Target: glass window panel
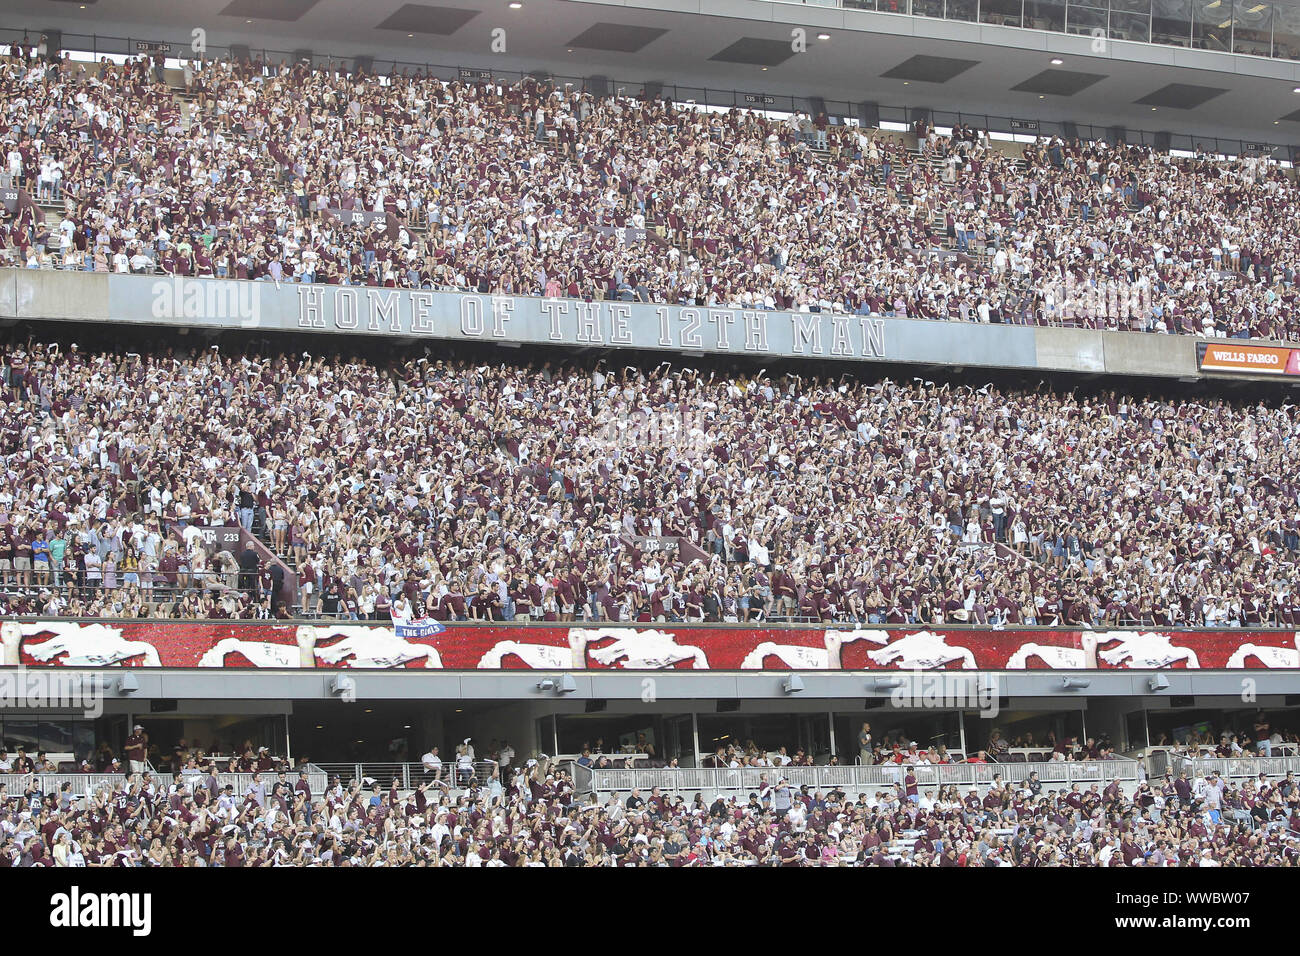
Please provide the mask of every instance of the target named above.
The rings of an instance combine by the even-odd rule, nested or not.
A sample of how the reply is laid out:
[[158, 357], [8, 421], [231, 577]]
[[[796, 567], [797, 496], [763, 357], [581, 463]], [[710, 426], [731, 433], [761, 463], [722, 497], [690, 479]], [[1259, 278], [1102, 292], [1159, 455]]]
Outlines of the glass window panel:
[[1025, 25], [1035, 29], [1064, 32], [1065, 28], [1065, 5], [1064, 0], [1026, 0], [1024, 13]]
[[1208, 3], [1198, 0], [1194, 10], [1193, 25], [1193, 46], [1198, 49], [1223, 52], [1229, 52], [1232, 21], [1231, 0], [1212, 0]]
[[39, 749], [51, 753], [64, 753], [72, 750], [72, 718], [41, 720], [38, 725], [38, 739]]
[[89, 759], [93, 754], [95, 747], [95, 736], [93, 722], [80, 720], [73, 723], [73, 744], [72, 748], [75, 760]]
[[876, 0], [844, 0], [844, 7], [852, 9], [867, 10], [876, 10]]
[[1252, 0], [1237, 0], [1233, 5], [1233, 52], [1266, 56], [1270, 55], [1270, 49], [1273, 18], [1273, 9], [1271, 4]]
[[912, 11], [914, 15], [941, 18], [944, 16], [944, 0], [912, 0]]
[[906, 14], [911, 12], [908, 0], [875, 0], [877, 11], [884, 12]]
[[972, 22], [976, 20], [977, 12], [977, 0], [946, 0], [946, 19]]
[[1288, 4], [1275, 4], [1273, 22], [1273, 56], [1293, 60], [1300, 60], [1300, 5]]
[[29, 756], [34, 756], [38, 748], [38, 726], [36, 720], [24, 718], [6, 718], [3, 725], [4, 744], [7, 748], [11, 758], [15, 755], [18, 748], [23, 747]]
[[980, 18], [981, 22], [997, 25], [1014, 26], [1021, 26], [1022, 0], [981, 0], [980, 7]]
[[1082, 35], [1091, 35], [1106, 36], [1108, 12], [1105, 8], [1093, 5], [1087, 6], [1071, 3], [1067, 10], [1067, 32]]
[[1113, 8], [1110, 15], [1110, 37], [1114, 39], [1126, 40], [1138, 42], [1150, 42], [1150, 13], [1119, 12]]
[[1190, 44], [1191, 10], [1191, 0], [1153, 0], [1152, 37], [1153, 42], [1173, 45], [1186, 46]]

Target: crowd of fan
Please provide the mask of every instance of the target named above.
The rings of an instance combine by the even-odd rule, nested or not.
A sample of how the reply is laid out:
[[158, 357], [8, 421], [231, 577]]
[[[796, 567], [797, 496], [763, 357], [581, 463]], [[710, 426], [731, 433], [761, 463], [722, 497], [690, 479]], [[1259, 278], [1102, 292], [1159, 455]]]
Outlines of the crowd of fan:
[[[779, 118], [741, 109], [723, 113], [647, 98], [604, 97], [526, 79], [511, 87], [401, 75], [383, 78], [285, 65], [211, 62], [186, 66], [184, 81], [193, 105], [183, 108], [158, 67], [143, 57], [117, 65], [22, 57], [0, 61], [0, 148], [11, 172], [39, 199], [63, 202], [63, 220], [52, 234], [34, 204], [0, 221], [13, 263], [35, 267], [369, 285], [1001, 322], [1074, 322], [1095, 327], [1296, 339], [1296, 245], [1290, 216], [1298, 195], [1290, 172], [1263, 159], [1173, 158], [1146, 148], [1044, 139], [1016, 155], [965, 126], [946, 137], [922, 128], [915, 153], [899, 137], [801, 115]], [[611, 231], [623, 226], [651, 230], [645, 243]], [[960, 255], [931, 255], [942, 246]]]
[[[867, 382], [659, 368], [495, 364], [400, 356], [382, 362], [160, 348], [148, 355], [27, 342], [4, 347], [0, 389], [0, 582], [9, 615], [210, 617], [326, 613], [357, 619], [676, 621], [756, 622], [776, 618], [887, 624], [1300, 627], [1294, 562], [1300, 543], [1300, 486], [1288, 461], [1300, 428], [1294, 406], [1144, 399], [1108, 390], [1091, 394], [913, 382]], [[226, 577], [211, 571], [198, 528], [255, 522], [298, 579], [299, 606], [268, 608], [270, 593], [227, 588]], [[638, 537], [681, 537], [681, 550], [648, 550]]]
[[812, 791], [779, 777], [747, 795], [687, 799], [653, 790], [578, 798], [568, 772], [533, 759], [504, 777], [496, 772], [484, 785], [455, 790], [444, 781], [425, 782], [408, 792], [334, 779], [325, 794], [313, 794], [308, 776], [255, 777], [242, 794], [212, 774], [179, 777], [172, 786], [160, 786], [148, 773], [79, 796], [67, 782], [56, 792], [41, 792], [38, 777], [10, 793], [0, 784], [0, 866], [940, 866], [1147, 866], [1295, 866], [1300, 858], [1300, 789], [1293, 777], [1228, 784], [1212, 773], [1204, 778], [1170, 774], [1153, 786], [1145, 781], [1129, 796], [1118, 782], [1047, 790], [1034, 774], [1012, 785], [998, 779], [984, 792], [923, 788], [909, 769], [896, 786], [850, 797], [844, 790]]

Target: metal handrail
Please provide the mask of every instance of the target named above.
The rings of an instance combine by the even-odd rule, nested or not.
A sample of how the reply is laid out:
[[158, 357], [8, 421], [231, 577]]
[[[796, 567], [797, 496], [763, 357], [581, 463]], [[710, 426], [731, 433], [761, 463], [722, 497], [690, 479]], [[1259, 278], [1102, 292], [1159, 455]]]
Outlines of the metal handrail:
[[590, 770], [587, 786], [594, 792], [660, 789], [667, 792], [700, 791], [758, 791], [765, 781], [774, 786], [783, 776], [794, 789], [806, 785], [812, 790], [827, 790], [832, 788], [893, 787], [903, 784], [909, 771], [915, 776], [918, 787], [989, 786], [996, 776], [1013, 783], [1024, 780], [1035, 771], [1044, 786], [1119, 782], [1136, 783], [1143, 775], [1138, 761], [1118, 758], [1109, 760], [1059, 761], [1020, 764], [858, 765], [770, 768], [734, 768], [618, 769]]
[[1196, 775], [1203, 776], [1213, 771], [1225, 779], [1235, 779], [1256, 778], [1262, 773], [1267, 777], [1285, 776], [1288, 772], [1300, 773], [1300, 757], [1193, 757], [1181, 754], [1170, 754], [1169, 765], [1173, 773], [1187, 772], [1189, 776]]
[[[712, 630], [781, 630], [842, 628], [846, 626], [870, 627], [895, 632], [938, 630], [946, 632], [974, 632], [999, 633], [996, 629], [988, 625], [955, 622], [938, 625], [916, 624], [858, 624], [842, 622], [759, 622], [739, 623], [717, 622], [669, 622], [675, 630], [707, 629]], [[529, 619], [506, 622], [511, 628], [646, 628], [664, 626], [632, 621], [606, 622], [584, 621], [539, 621]], [[270, 620], [254, 619], [149, 619], [156, 622], [190, 625], [198, 623], [247, 626], [291, 626], [314, 623], [318, 617], [294, 617]], [[1264, 624], [1234, 626], [1226, 625], [1211, 627], [1180, 626], [1175, 628], [1159, 628], [1162, 634], [1244, 632], [1295, 631], [1295, 627]], [[43, 621], [119, 624], [132, 619], [112, 617], [66, 617], [52, 618], [42, 615], [0, 615], [2, 620], [37, 623]], [[1053, 633], [1085, 631], [1090, 629], [1077, 625], [1022, 625], [1015, 625], [1015, 631]], [[442, 623], [459, 628], [502, 627], [502, 621], [468, 620], [450, 620]], [[1152, 631], [1151, 625], [1107, 625], [1106, 631]], [[391, 626], [391, 620], [362, 620], [355, 622], [360, 625]]]
[[[397, 779], [400, 790], [411, 790], [423, 783], [433, 782], [435, 778], [425, 770], [421, 762], [390, 762], [362, 761], [358, 762], [324, 762], [317, 765], [327, 781], [322, 788], [327, 787], [329, 779], [337, 775], [341, 784], [346, 785], [351, 781], [359, 782], [368, 777], [385, 790]], [[458, 774], [455, 757], [443, 759], [441, 775], [437, 778], [452, 788], [460, 788], [468, 783]], [[473, 786], [485, 786], [491, 778], [493, 770], [498, 764], [491, 760], [475, 760]]]

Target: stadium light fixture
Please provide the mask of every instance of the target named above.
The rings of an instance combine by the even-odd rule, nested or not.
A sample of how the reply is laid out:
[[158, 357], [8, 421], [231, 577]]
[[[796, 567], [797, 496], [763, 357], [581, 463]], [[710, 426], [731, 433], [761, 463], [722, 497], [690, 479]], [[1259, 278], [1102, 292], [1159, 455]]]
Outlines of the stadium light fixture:
[[515, 10], [522, 9], [523, 3], [518, 0], [512, 0], [508, 5], [510, 9]]
[[538, 682], [536, 686], [539, 691], [550, 691], [554, 689], [555, 683], [553, 679], [549, 678], [545, 678]]
[[1051, 65], [1055, 66], [1059, 66], [1063, 64], [1063, 59], [1059, 58], [1054, 58], [1050, 60]]
[[822, 41], [826, 41], [830, 39], [830, 35], [827, 33], [821, 33], [816, 37]]
[[804, 684], [801, 677], [796, 674], [792, 674], [782, 680], [782, 690], [787, 694], [801, 693], [804, 689]]
[[329, 689], [330, 693], [336, 696], [341, 696], [355, 693], [356, 685], [352, 677], [345, 675], [339, 675], [332, 678], [329, 683]]
[[896, 677], [875, 677], [874, 686], [875, 690], [888, 690], [902, 687], [905, 683], [904, 678], [895, 676]]
[[576, 692], [577, 686], [575, 679], [572, 675], [567, 673], [561, 676], [558, 688], [559, 694], [568, 694]]
[[1085, 678], [1073, 677], [1063, 677], [1061, 687], [1065, 690], [1084, 689], [1090, 686], [1090, 680]]
[[1293, 88], [1293, 93], [1300, 94], [1300, 87], [1295, 87], [1297, 88]]
[[134, 674], [126, 673], [121, 676], [117, 683], [117, 690], [120, 695], [125, 696], [138, 692], [139, 688], [139, 684], [137, 679]]
[[1168, 689], [1170, 685], [1167, 677], [1163, 674], [1157, 673], [1150, 677], [1147, 682], [1150, 691], [1155, 692]]

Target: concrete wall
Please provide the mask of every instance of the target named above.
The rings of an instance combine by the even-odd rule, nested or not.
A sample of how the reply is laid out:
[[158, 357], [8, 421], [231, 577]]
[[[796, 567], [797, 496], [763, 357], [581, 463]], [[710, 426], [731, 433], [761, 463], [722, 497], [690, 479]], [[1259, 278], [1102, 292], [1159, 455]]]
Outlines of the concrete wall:
[[[731, 309], [688, 309], [632, 303], [599, 302], [588, 305], [566, 300], [395, 290], [209, 280], [172, 280], [155, 277], [28, 270], [0, 270], [0, 318], [67, 320], [269, 332], [303, 332], [492, 343], [624, 347], [692, 355], [708, 352], [759, 359], [785, 357], [823, 362], [881, 362], [1178, 378], [1197, 377], [1197, 337], [892, 319], [835, 318], [829, 315], [796, 316]], [[761, 325], [764, 334], [757, 345], [746, 332]]]

